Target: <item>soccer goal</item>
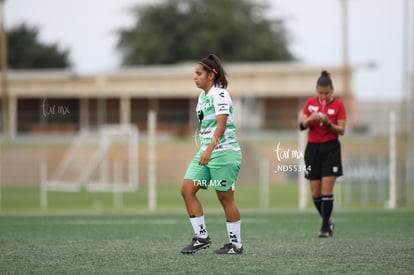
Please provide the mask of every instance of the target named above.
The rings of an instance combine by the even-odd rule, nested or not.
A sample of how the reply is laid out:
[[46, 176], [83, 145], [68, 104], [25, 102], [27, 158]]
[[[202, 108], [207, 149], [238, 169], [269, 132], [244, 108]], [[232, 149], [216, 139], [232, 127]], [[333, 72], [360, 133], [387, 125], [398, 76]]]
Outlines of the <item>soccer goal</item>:
[[138, 179], [138, 141], [139, 133], [136, 125], [105, 125], [94, 131], [81, 131], [57, 165], [50, 169], [51, 173], [48, 172], [49, 168], [45, 161], [41, 166], [41, 207], [46, 210], [48, 201], [48, 191], [77, 192], [82, 190], [86, 191], [103, 192], [114, 192], [114, 205], [119, 206], [122, 202], [121, 194], [124, 192], [131, 192], [136, 191], [139, 185]]

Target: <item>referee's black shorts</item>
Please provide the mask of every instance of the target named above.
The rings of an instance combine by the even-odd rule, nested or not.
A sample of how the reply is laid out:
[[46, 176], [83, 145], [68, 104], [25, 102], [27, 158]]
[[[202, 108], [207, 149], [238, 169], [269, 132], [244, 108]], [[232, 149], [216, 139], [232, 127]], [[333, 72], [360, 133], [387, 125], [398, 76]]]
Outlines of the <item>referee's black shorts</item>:
[[322, 178], [322, 177], [331, 176], [339, 177], [343, 175], [342, 165], [341, 158], [341, 146], [339, 140], [335, 139], [324, 143], [308, 143], [305, 150], [305, 154], [304, 158], [307, 169], [308, 168], [305, 174], [305, 178], [309, 180], [318, 180]]

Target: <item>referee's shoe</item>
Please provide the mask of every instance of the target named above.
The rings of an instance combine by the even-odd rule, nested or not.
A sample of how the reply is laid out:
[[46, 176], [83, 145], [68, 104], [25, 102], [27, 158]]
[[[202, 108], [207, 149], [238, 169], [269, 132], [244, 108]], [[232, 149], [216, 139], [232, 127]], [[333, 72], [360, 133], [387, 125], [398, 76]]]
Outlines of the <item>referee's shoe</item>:
[[323, 238], [328, 237], [333, 237], [333, 232], [335, 225], [333, 221], [331, 219], [329, 222], [329, 229], [327, 230], [323, 230], [321, 229], [319, 233], [319, 237]]
[[198, 251], [199, 250], [209, 248], [212, 242], [209, 236], [208, 236], [205, 238], [194, 237], [189, 245], [185, 246], [181, 251], [181, 253], [186, 254], [192, 254]]

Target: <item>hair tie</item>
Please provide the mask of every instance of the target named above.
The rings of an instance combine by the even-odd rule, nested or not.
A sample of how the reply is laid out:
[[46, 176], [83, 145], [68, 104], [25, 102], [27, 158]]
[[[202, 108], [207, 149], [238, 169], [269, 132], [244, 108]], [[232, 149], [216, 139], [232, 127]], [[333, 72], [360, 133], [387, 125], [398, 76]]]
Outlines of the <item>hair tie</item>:
[[219, 74], [218, 73], [216, 69], [201, 61], [198, 63], [206, 67], [210, 70], [215, 74]]

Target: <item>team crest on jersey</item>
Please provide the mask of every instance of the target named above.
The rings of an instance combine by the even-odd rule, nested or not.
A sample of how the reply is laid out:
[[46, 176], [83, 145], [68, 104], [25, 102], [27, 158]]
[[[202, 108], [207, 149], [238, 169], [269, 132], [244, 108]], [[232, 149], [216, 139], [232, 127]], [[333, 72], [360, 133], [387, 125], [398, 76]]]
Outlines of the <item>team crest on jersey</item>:
[[319, 106], [310, 105], [308, 106], [308, 110], [310, 113], [317, 112], [319, 110]]
[[211, 100], [209, 99], [207, 99], [203, 102], [199, 102], [198, 107], [199, 105], [198, 109], [205, 109], [209, 108], [212, 104]]
[[330, 108], [330, 110], [329, 108], [327, 113], [329, 114], [327, 115], [334, 115], [335, 114], [335, 110]]

